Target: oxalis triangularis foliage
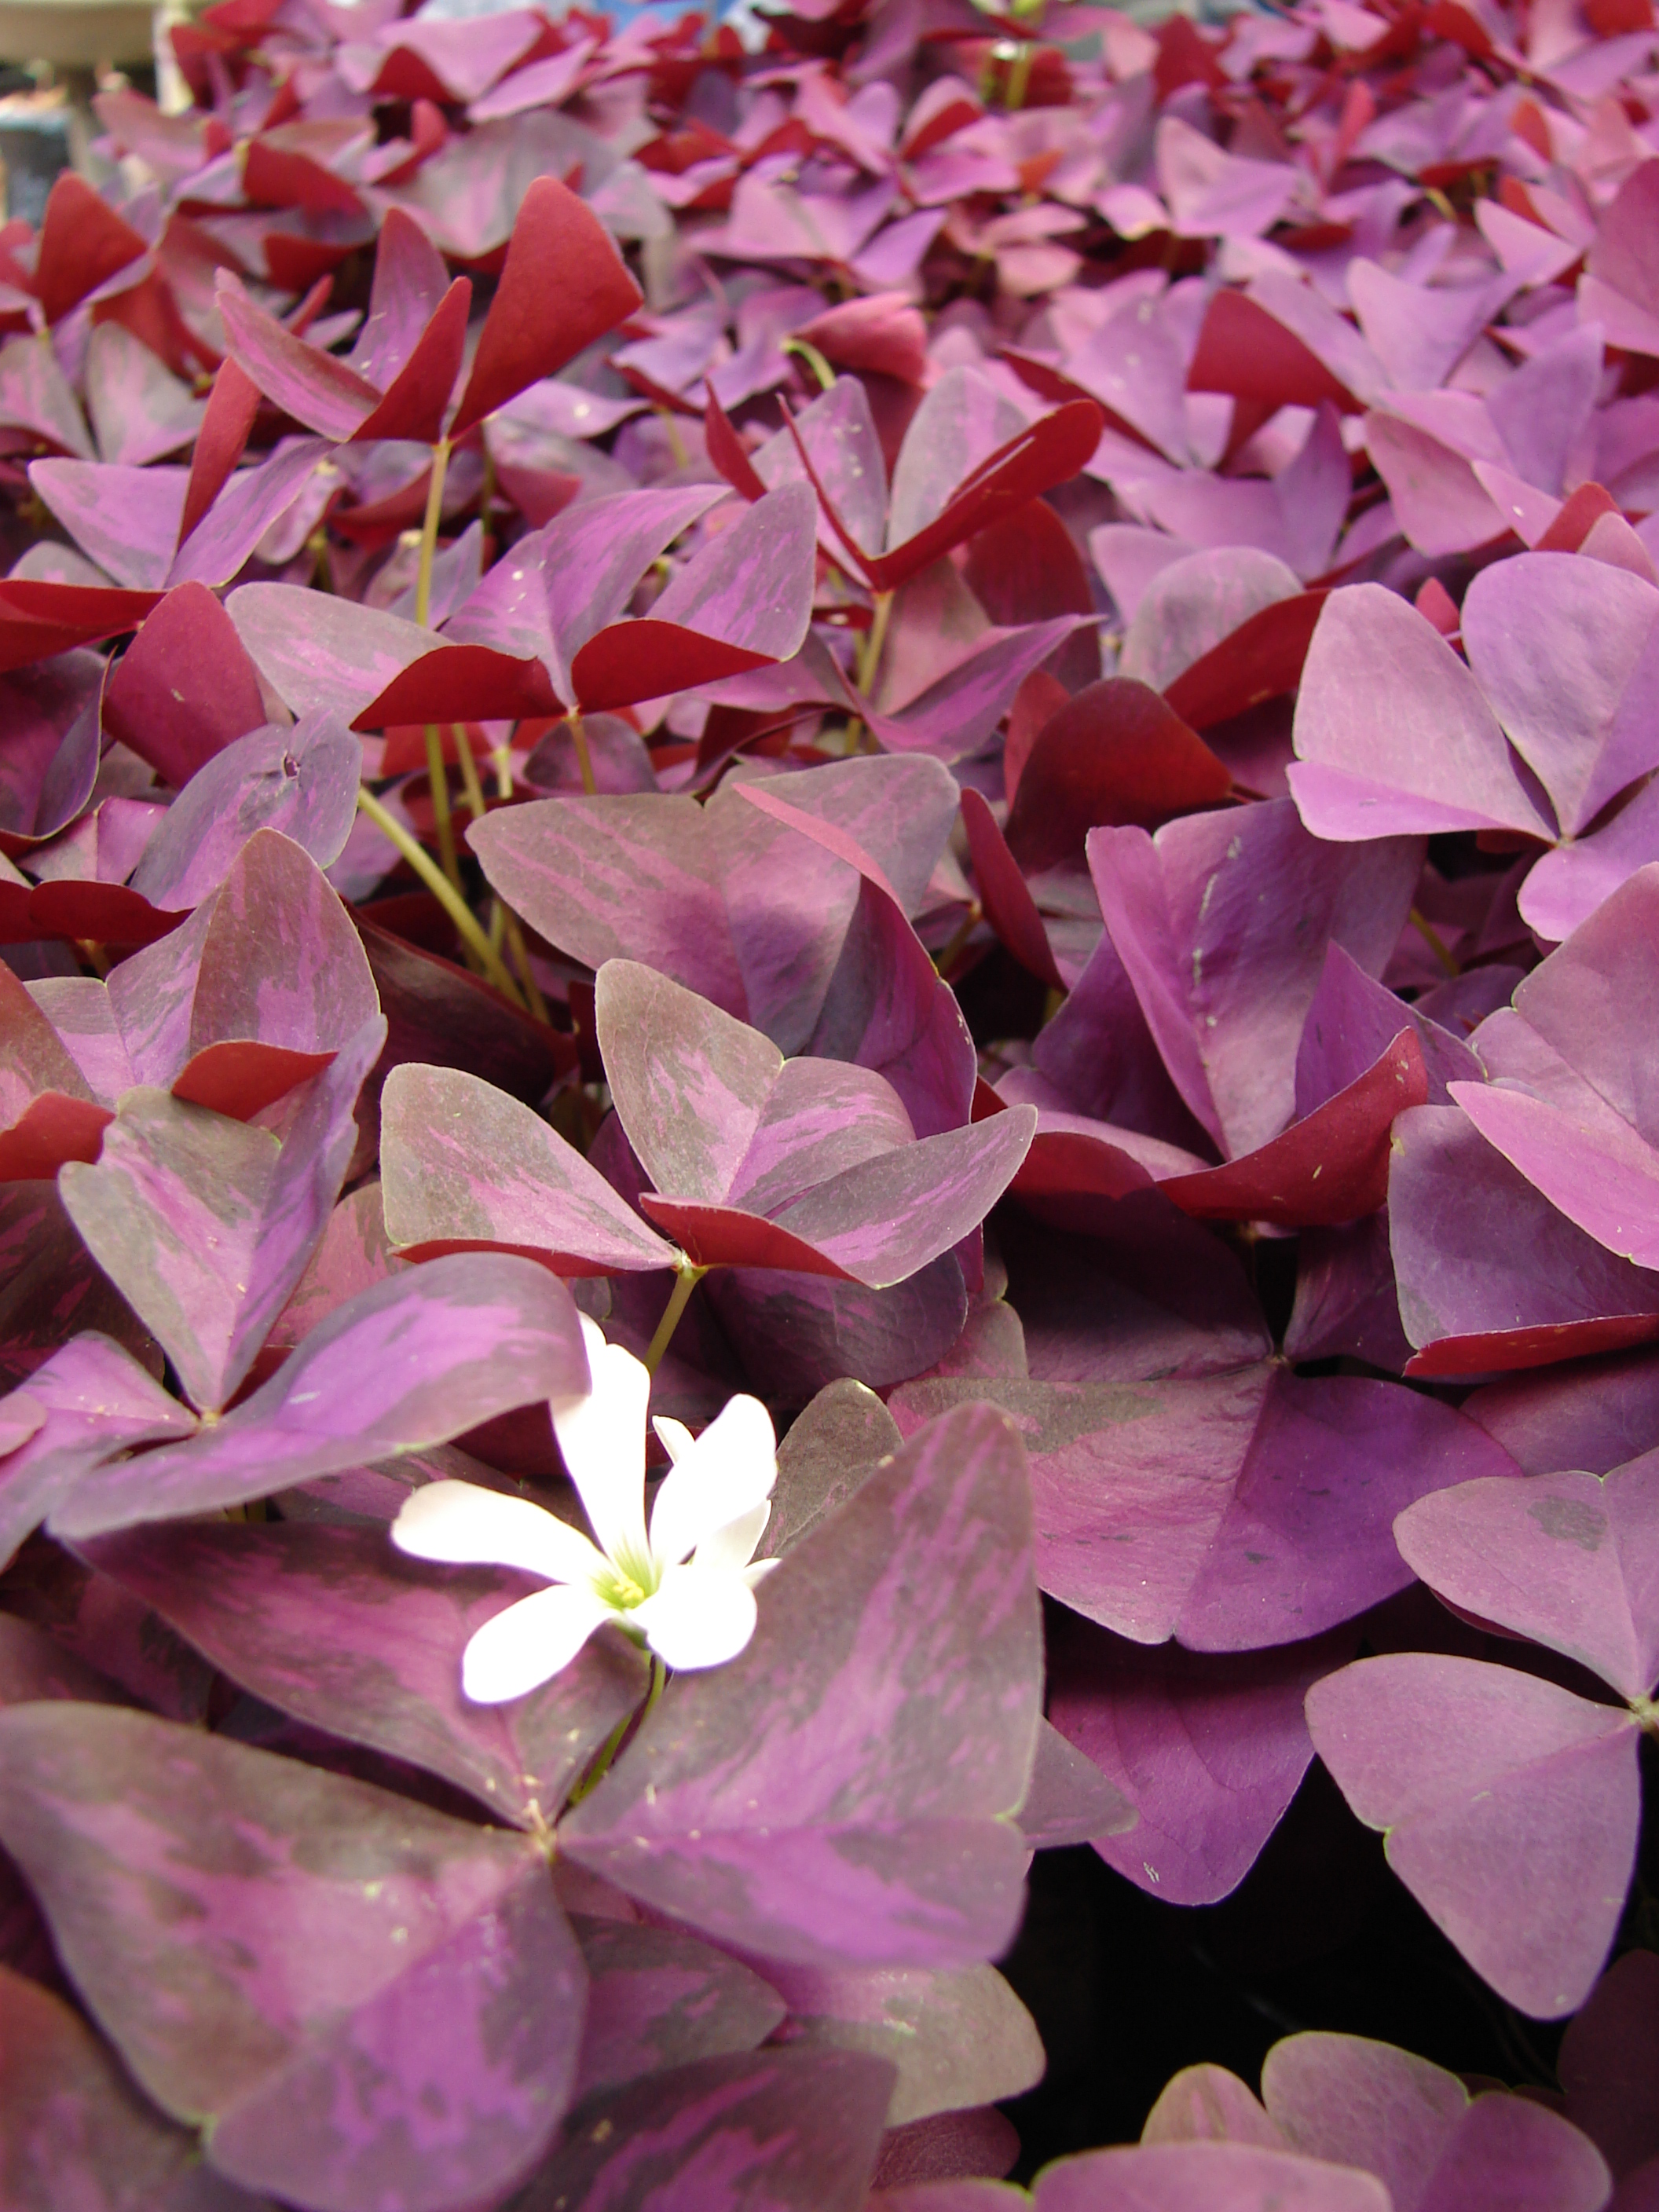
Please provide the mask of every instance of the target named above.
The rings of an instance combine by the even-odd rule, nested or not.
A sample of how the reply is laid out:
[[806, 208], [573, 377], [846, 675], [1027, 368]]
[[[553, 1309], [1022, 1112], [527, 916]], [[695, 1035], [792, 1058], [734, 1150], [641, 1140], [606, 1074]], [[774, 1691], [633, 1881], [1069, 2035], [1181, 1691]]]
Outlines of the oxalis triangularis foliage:
[[[1659, 1638], [1659, 44], [1650, 0], [1316, 0], [1207, 29], [1054, 0], [822, 0], [732, 26], [224, 0], [172, 34], [193, 106], [101, 94], [97, 167], [0, 239], [0, 2201], [20, 2212], [645, 2212], [1648, 2211], [1659, 2202], [1659, 1858], [1652, 1819]], [[1154, 2033], [1167, 1978], [1215, 1997]]]

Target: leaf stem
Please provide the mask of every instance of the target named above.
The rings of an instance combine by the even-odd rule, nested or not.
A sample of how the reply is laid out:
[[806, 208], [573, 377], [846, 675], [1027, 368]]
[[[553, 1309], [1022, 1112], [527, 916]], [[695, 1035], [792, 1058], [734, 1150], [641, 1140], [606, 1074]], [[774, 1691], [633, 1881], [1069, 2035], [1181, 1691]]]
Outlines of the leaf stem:
[[483, 818], [487, 808], [476, 758], [464, 726], [457, 722], [451, 726], [454, 735], [467, 804], [474, 821]]
[[574, 745], [576, 752], [583, 791], [588, 796], [596, 795], [596, 786], [591, 753], [581, 714], [579, 709], [572, 708], [568, 718]]
[[450, 805], [447, 767], [443, 758], [441, 734], [436, 725], [428, 723], [424, 732], [426, 756], [440, 857], [444, 874], [459, 893], [460, 879]]
[[1408, 920], [1425, 939], [1440, 964], [1449, 976], [1455, 977], [1461, 972], [1458, 963], [1438, 933], [1419, 908], [1414, 907], [1409, 911]]
[[504, 900], [498, 903], [497, 911], [501, 918], [507, 941], [531, 1013], [537, 1019], [548, 1024], [550, 1017], [545, 1000], [533, 975], [527, 946], [519, 917]]
[[836, 382], [836, 374], [821, 351], [808, 340], [793, 335], [782, 341], [781, 349], [785, 354], [797, 356], [810, 368], [823, 391], [829, 391]]
[[443, 906], [464, 942], [478, 955], [489, 981], [521, 1011], [526, 1007], [523, 996], [496, 949], [461, 895], [415, 838], [396, 819], [382, 802], [362, 785], [357, 794], [358, 807], [383, 834]]
[[879, 672], [890, 618], [895, 594], [892, 591], [878, 592], [873, 595], [873, 616], [870, 628], [860, 639], [857, 655], [857, 675], [860, 690], [869, 698]]
[[447, 438], [440, 438], [432, 447], [433, 459], [420, 547], [416, 589], [415, 617], [417, 623], [424, 627], [428, 623], [434, 562], [451, 447]]
[[682, 1254], [677, 1264], [675, 1285], [643, 1361], [648, 1373], [654, 1374], [667, 1349], [692, 1293], [708, 1269], [695, 1264]]

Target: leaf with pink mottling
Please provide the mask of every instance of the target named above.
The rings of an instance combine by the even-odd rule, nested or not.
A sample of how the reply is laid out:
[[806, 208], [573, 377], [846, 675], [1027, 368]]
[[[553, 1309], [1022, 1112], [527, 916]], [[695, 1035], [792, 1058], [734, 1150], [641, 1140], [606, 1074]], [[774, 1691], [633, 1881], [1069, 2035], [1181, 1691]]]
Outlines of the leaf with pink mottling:
[[68, 1166], [59, 1181], [64, 1205], [94, 1256], [167, 1351], [185, 1395], [199, 1410], [217, 1414], [235, 1394], [325, 1230], [357, 1139], [354, 1111], [359, 1089], [385, 1042], [385, 1021], [375, 1015], [306, 1086], [282, 1138], [155, 1089], [137, 1088], [124, 1095], [96, 1164]]
[[53, 1514], [53, 1532], [75, 1538], [241, 1502], [368, 1462], [428, 1448], [522, 1405], [585, 1395], [588, 1373], [574, 1307], [562, 1284], [533, 1262], [496, 1254], [460, 1254], [398, 1273], [335, 1309], [261, 1389], [185, 1445], [106, 1467], [83, 1478]]
[[1039, 1624], [1030, 1550], [1029, 1500], [1018, 1442], [1000, 1413], [966, 1407], [911, 1441], [830, 1520], [784, 1557], [763, 1589], [755, 1639], [728, 1667], [675, 1683], [650, 1717], [629, 1754], [561, 1830], [568, 1853], [653, 1906], [755, 1954], [807, 1964], [967, 1965], [996, 1954], [1018, 1918], [1022, 1844], [1008, 1816], [1024, 1795], [1038, 1722]]
[[208, 2158], [228, 2179], [337, 2212], [368, 2202], [410, 2212], [498, 2191], [520, 2179], [544, 2150], [574, 2085], [586, 1972], [540, 1863], [520, 1838], [459, 1822], [380, 1790], [197, 1731], [113, 1709], [22, 1707], [0, 1716], [0, 1836], [31, 1878], [71, 1978], [142, 2086], [176, 2118], [210, 2124]]

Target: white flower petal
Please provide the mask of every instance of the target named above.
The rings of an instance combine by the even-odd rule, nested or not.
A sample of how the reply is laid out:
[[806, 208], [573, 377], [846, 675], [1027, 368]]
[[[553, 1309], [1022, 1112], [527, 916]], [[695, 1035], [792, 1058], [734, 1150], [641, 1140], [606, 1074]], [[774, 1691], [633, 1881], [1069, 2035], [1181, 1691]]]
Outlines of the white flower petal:
[[651, 1647], [672, 1669], [681, 1671], [713, 1667], [733, 1658], [746, 1647], [757, 1620], [756, 1601], [743, 1575], [687, 1565], [670, 1569], [658, 1591], [629, 1614], [629, 1624], [645, 1633]]
[[774, 1557], [748, 1565], [742, 1571], [744, 1580], [751, 1589], [756, 1589], [781, 1562], [779, 1558]]
[[412, 1556], [441, 1563], [507, 1565], [538, 1574], [557, 1583], [584, 1582], [605, 1570], [605, 1561], [585, 1536], [530, 1500], [502, 1494], [463, 1481], [446, 1479], [423, 1486], [409, 1496], [391, 1528], [392, 1540], [398, 1548]]
[[747, 1567], [769, 1521], [771, 1509], [769, 1500], [763, 1499], [757, 1506], [703, 1539], [694, 1553], [692, 1564], [699, 1568], [736, 1572]]
[[707, 1538], [747, 1514], [769, 1495], [776, 1480], [775, 1436], [765, 1407], [752, 1396], [735, 1396], [674, 1465], [659, 1489], [652, 1513], [651, 1536], [653, 1555], [665, 1565], [682, 1561]]
[[668, 1417], [653, 1417], [652, 1425], [659, 1439], [667, 1452], [672, 1463], [677, 1463], [693, 1446], [695, 1440], [690, 1429], [683, 1423]]
[[465, 1697], [477, 1703], [496, 1704], [520, 1697], [553, 1677], [573, 1662], [594, 1631], [612, 1615], [611, 1608], [588, 1585], [557, 1585], [536, 1593], [507, 1607], [476, 1632], [465, 1647], [461, 1671]]
[[580, 1495], [597, 1541], [611, 1559], [626, 1567], [642, 1568], [648, 1559], [644, 1522], [645, 1438], [651, 1378], [641, 1363], [623, 1347], [607, 1344], [595, 1325], [583, 1317], [593, 1387], [592, 1395], [568, 1409], [551, 1407], [552, 1422], [567, 1470]]

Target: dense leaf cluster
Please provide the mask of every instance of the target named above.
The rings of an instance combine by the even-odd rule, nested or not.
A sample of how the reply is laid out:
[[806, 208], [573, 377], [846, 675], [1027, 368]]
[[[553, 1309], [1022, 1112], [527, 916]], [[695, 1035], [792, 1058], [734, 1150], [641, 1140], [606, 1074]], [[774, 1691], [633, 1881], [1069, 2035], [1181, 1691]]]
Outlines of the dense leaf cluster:
[[[404, 15], [400, 0], [222, 0], [172, 33], [193, 106], [103, 93], [97, 171], [0, 234], [0, 2198], [21, 2212], [460, 2212], [673, 2206], [677, 2212], [1013, 2212], [1012, 2100], [1042, 2075], [1041, 2039], [1003, 1977], [1034, 1850], [1077, 1844], [1171, 1908], [1235, 1893], [1319, 1760], [1408, 1892], [1503, 2007], [1566, 2027], [1554, 2086], [1523, 2098], [1352, 2034], [1288, 2034], [1252, 2088], [1217, 2065], [1177, 2074], [1133, 2144], [1048, 2164], [1036, 2212], [1641, 2210], [1659, 2203], [1659, 1981], [1640, 1805], [1659, 1682], [1659, 46], [1650, 0], [1313, 0], [1207, 30], [1059, 0], [816, 0], [762, 19]], [[412, 1489], [456, 1478], [580, 1517], [548, 1417], [588, 1389], [583, 1316], [653, 1368], [652, 1410], [696, 1431], [747, 1391], [782, 1435], [754, 1638], [732, 1662], [663, 1680], [617, 1617], [543, 1687], [498, 1705], [464, 1695], [460, 1654], [526, 1578], [406, 1556], [387, 1533]]]

